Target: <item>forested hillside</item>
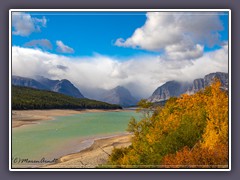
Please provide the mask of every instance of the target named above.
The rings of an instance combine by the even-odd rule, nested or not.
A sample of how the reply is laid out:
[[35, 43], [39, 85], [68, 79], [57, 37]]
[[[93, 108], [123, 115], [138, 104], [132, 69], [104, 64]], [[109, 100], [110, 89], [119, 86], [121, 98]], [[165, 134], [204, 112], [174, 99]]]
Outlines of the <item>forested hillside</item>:
[[132, 118], [129, 124], [128, 131], [133, 132], [134, 136], [132, 140], [132, 145], [126, 148], [118, 149], [114, 149], [109, 159], [108, 163], [111, 167], [134, 168], [228, 168], [228, 96], [227, 92], [220, 89], [221, 82], [217, 81], [210, 86], [209, 86], [193, 95], [183, 95], [178, 98], [170, 98], [164, 107], [155, 108], [153, 113], [149, 112], [152, 107], [150, 103], [146, 101], [141, 101], [141, 105], [145, 117], [139, 122]]
[[18, 110], [27, 109], [118, 109], [122, 107], [118, 105], [114, 105], [103, 102], [88, 99], [84, 98], [81, 99], [68, 96], [59, 93], [43, 90], [39, 90], [31, 88], [25, 87], [16, 86], [12, 86], [12, 109]]

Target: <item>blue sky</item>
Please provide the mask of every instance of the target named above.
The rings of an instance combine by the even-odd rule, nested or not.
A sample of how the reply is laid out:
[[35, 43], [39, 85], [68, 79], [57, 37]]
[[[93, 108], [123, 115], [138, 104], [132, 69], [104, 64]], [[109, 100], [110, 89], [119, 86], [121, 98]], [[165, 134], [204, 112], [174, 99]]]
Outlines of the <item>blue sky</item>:
[[126, 87], [138, 97], [145, 98], [149, 97], [157, 87], [170, 80], [187, 81], [191, 81], [196, 78], [203, 78], [206, 74], [218, 71], [223, 72], [228, 72], [228, 12], [73, 12], [69, 13], [65, 12], [12, 12], [12, 74], [27, 77], [33, 77], [36, 75], [41, 75], [53, 79], [68, 79], [75, 84], [86, 97], [91, 97], [91, 93], [94, 94], [96, 89], [110, 89], [120, 85]]
[[[74, 49], [74, 53], [69, 54], [65, 53], [66, 55], [77, 56], [91, 56], [95, 53], [112, 56], [123, 57], [144, 54], [160, 54], [158, 52], [141, 49], [121, 47], [114, 45], [114, 42], [119, 38], [125, 39], [131, 36], [136, 29], [144, 25], [146, 18], [146, 13], [140, 12], [133, 13], [133, 12], [125, 13], [127, 12], [103, 13], [102, 12], [96, 13], [86, 12], [82, 13], [76, 12], [69, 13], [57, 12], [52, 13], [50, 12], [31, 12], [30, 14], [32, 18], [36, 18], [40, 19], [44, 17], [47, 19], [46, 27], [42, 27], [40, 32], [34, 32], [26, 36], [16, 35], [12, 35], [12, 45], [25, 46], [26, 43], [32, 40], [47, 39], [52, 43], [52, 48], [49, 52], [60, 54], [60, 52], [56, 51], [56, 41], [61, 40], [66, 45]], [[221, 41], [228, 41], [228, 15], [218, 15], [224, 29], [219, 31]], [[218, 44], [213, 46], [205, 46], [204, 51], [210, 51], [220, 47]]]
[[[25, 43], [30, 41], [34, 39], [47, 39], [53, 43], [58, 40], [61, 40], [65, 44], [71, 47], [75, 50], [74, 56], [90, 56], [96, 53], [107, 55], [124, 57], [133, 55], [141, 53], [153, 53], [143, 50], [128, 48], [121, 48], [114, 45], [115, 40], [120, 37], [125, 38], [129, 37], [133, 33], [136, 28], [141, 27], [144, 23], [146, 19], [146, 13], [142, 13], [119, 13], [115, 14], [111, 13], [104, 13], [104, 15], [101, 13], [30, 13], [32, 17], [35, 17], [41, 19], [44, 15], [47, 20], [47, 28], [42, 28], [40, 33], [33, 33], [28, 36], [13, 36], [13, 45], [24, 46]], [[59, 53], [55, 51], [56, 47], [57, 46], [53, 45], [53, 49], [49, 52]]]

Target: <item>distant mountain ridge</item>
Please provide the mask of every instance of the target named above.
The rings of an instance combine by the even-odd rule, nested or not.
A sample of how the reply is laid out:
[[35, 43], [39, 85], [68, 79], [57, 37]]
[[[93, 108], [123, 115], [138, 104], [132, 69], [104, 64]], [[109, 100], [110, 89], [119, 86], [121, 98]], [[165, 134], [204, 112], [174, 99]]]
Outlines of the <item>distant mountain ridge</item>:
[[[73, 97], [78, 98], [85, 98], [82, 94], [70, 81], [66, 79], [58, 80], [53, 80], [46, 78], [42, 76], [36, 76], [32, 78], [23, 77], [17, 76], [12, 76], [12, 85], [28, 87], [42, 90], [46, 90], [56, 92]], [[112, 104], [117, 104], [123, 106], [123, 107], [134, 106], [137, 104], [138, 100], [134, 97], [132, 95], [129, 91], [129, 90], [122, 86], [118, 86], [114, 88], [109, 90], [102, 90], [98, 92], [97, 91], [95, 96], [89, 98]]]
[[84, 98], [84, 97], [80, 91], [79, 90], [79, 89], [74, 86], [70, 81], [66, 79], [58, 80], [51, 80], [42, 76], [36, 76], [37, 81], [38, 81], [43, 84], [49, 87], [52, 91], [57, 92], [74, 97], [79, 98]]
[[12, 76], [12, 84], [18, 86], [31, 87], [36, 89], [49, 90], [48, 87], [35, 80], [31, 78], [22, 77], [18, 76]]
[[98, 100], [112, 104], [118, 104], [124, 107], [133, 106], [135, 106], [137, 104], [138, 100], [134, 97], [132, 95], [129, 91], [129, 90], [122, 86], [118, 86], [110, 90], [105, 91]]
[[78, 98], [84, 98], [84, 97], [79, 90], [79, 89], [74, 86], [70, 81], [66, 79], [60, 80], [53, 80], [46, 78], [42, 76], [36, 76], [35, 79], [31, 78], [22, 77], [18, 76], [12, 76], [12, 84], [16, 86], [20, 86], [29, 87], [42, 90], [47, 90], [60, 93], [63, 94], [73, 97]]
[[204, 76], [204, 78], [200, 78], [193, 80], [193, 82], [192, 83], [182, 82], [173, 81], [169, 81], [164, 84], [156, 89], [153, 93], [148, 99], [148, 101], [153, 102], [158, 102], [165, 101], [171, 97], [177, 97], [181, 95], [186, 93], [189, 94], [193, 94], [197, 92], [202, 89], [203, 89], [211, 84], [215, 78], [219, 79], [222, 85], [221, 88], [225, 90], [228, 90], [228, 73], [218, 72], [214, 73], [211, 73], [207, 75]]
[[[165, 101], [171, 97], [177, 97], [185, 93], [189, 94], [193, 94], [211, 84], [214, 78], [218, 78], [222, 84], [221, 89], [228, 90], [228, 73], [217, 72], [215, 73], [211, 73], [206, 75], [202, 78], [194, 79], [192, 83], [187, 82], [169, 81], [164, 84], [156, 89], [153, 93], [148, 99], [148, 101], [156, 103], [157, 102], [161, 102]], [[12, 76], [12, 84], [18, 86], [29, 87], [42, 90], [47, 90], [63, 94], [77, 98], [85, 98], [82, 94], [70, 81], [66, 79], [58, 80], [53, 80], [46, 78], [42, 76], [37, 76], [33, 78], [29, 78], [17, 76]], [[129, 90], [122, 86], [118, 86], [114, 88], [109, 90], [104, 90], [97, 92], [94, 98], [89, 98], [112, 104], [116, 104], [120, 105], [124, 107], [134, 106], [137, 104], [138, 100], [131, 94]]]

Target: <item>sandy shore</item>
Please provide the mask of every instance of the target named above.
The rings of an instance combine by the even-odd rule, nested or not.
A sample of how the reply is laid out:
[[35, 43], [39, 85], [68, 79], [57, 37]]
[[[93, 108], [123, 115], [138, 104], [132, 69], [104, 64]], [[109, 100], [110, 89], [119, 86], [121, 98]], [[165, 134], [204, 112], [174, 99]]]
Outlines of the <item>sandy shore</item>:
[[114, 148], [127, 147], [131, 145], [131, 141], [132, 135], [127, 134], [129, 135], [123, 135], [107, 138], [96, 140], [94, 142], [92, 146], [84, 150], [77, 153], [71, 154], [64, 156], [59, 159], [58, 159], [57, 163], [49, 165], [40, 168], [94, 168], [102, 164], [106, 164], [109, 156]]
[[54, 118], [54, 116], [65, 116], [69, 115], [78, 114], [89, 112], [95, 112], [114, 111], [124, 111], [122, 110], [101, 110], [95, 109], [77, 110], [66, 110], [58, 109], [55, 109], [51, 110], [13, 110], [12, 113], [12, 128], [21, 127], [19, 126], [26, 125], [36, 123], [39, 121], [44, 120], [53, 120]]
[[[126, 147], [131, 144], [131, 139], [132, 135], [126, 134], [122, 134], [120, 135], [116, 135], [112, 137], [97, 138], [92, 145], [88, 148], [77, 153], [70, 154], [62, 157], [58, 159], [57, 163], [41, 167], [39, 168], [94, 168], [99, 165], [106, 163], [109, 156], [114, 148]], [[12, 128], [16, 128], [25, 125], [37, 123], [44, 120], [53, 120], [57, 116], [64, 116], [84, 113], [93, 112], [100, 112], [111, 111], [115, 112], [120, 111], [129, 111], [127, 110], [100, 110], [96, 109], [78, 110], [66, 110], [57, 109], [53, 110], [12, 110]]]

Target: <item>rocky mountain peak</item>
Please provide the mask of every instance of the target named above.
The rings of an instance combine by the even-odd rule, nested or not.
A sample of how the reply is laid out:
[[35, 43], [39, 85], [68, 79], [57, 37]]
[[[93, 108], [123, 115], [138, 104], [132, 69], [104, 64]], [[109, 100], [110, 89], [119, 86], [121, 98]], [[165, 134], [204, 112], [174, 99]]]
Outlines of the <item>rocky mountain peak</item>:
[[100, 99], [102, 101], [113, 104], [118, 104], [124, 107], [131, 106], [135, 106], [138, 101], [132, 95], [129, 90], [122, 86], [118, 86], [114, 88], [103, 93]]
[[164, 84], [156, 89], [151, 96], [147, 99], [152, 102], [158, 102], [165, 101], [171, 97], [177, 97], [181, 95], [186, 93], [189, 94], [193, 94], [204, 88], [208, 86], [213, 82], [215, 78], [219, 79], [222, 85], [221, 89], [228, 90], [228, 73], [218, 72], [214, 73], [211, 73], [207, 75], [202, 78], [194, 79], [192, 83], [182, 82], [173, 81], [169, 81]]
[[84, 98], [84, 97], [81, 93], [70, 81], [66, 79], [60, 80], [53, 80], [46, 78], [42, 76], [35, 76], [34, 79], [17, 76], [12, 76], [12, 83], [13, 85], [30, 87], [38, 89], [48, 90], [60, 93], [74, 97], [79, 98]]
[[166, 100], [170, 98], [171, 97], [176, 97], [183, 93], [184, 92], [186, 92], [189, 86], [189, 84], [184, 82], [185, 83], [174, 81], [169, 81], [164, 84], [156, 89], [153, 93], [152, 95], [148, 100], [152, 102], [157, 102]]
[[64, 79], [59, 81], [58, 81], [53, 88], [53, 91], [57, 92], [78, 98], [83, 98], [83, 96], [80, 92], [69, 80]]

